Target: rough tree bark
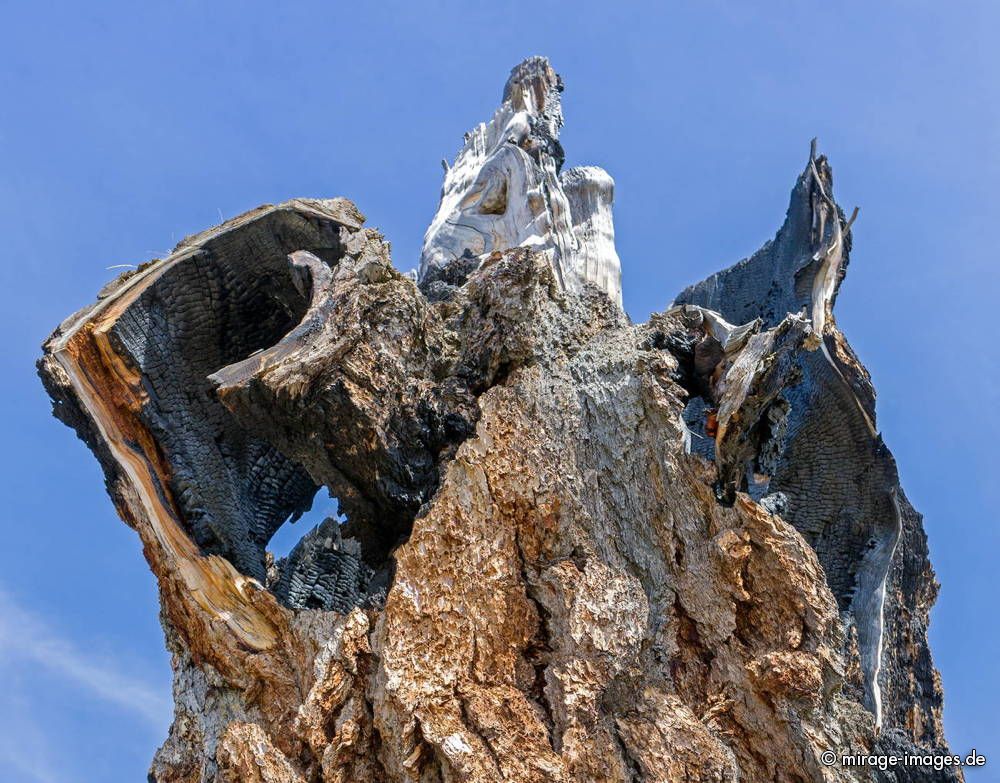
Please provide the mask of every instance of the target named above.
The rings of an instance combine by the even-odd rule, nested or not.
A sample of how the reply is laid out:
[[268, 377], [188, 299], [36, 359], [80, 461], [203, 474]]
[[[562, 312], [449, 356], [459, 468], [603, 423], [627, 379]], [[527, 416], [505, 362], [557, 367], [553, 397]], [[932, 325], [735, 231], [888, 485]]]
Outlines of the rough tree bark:
[[[120, 277], [48, 339], [39, 368], [59, 418], [74, 428], [100, 459], [118, 513], [139, 535], [160, 589], [162, 623], [173, 658], [175, 721], [149, 772], [151, 781], [339, 781], [960, 781], [962, 773], [909, 767], [884, 773], [821, 763], [822, 752], [944, 750], [940, 684], [926, 644], [927, 617], [936, 592], [920, 518], [902, 495], [892, 458], [877, 433], [870, 379], [837, 328], [831, 311], [850, 251], [850, 225], [833, 201], [831, 168], [813, 151], [794, 188], [785, 225], [759, 253], [683, 292], [674, 306], [635, 325], [620, 310], [620, 271], [611, 219], [612, 180], [599, 168], [560, 171], [561, 82], [544, 58], [532, 58], [514, 69], [494, 120], [472, 132], [445, 178], [441, 207], [426, 237], [419, 282], [394, 270], [384, 240], [347, 200], [298, 200], [261, 208], [181, 243], [173, 254]], [[310, 531], [288, 557], [274, 563], [266, 545], [279, 526], [305, 511], [320, 486], [339, 499], [342, 516]]]

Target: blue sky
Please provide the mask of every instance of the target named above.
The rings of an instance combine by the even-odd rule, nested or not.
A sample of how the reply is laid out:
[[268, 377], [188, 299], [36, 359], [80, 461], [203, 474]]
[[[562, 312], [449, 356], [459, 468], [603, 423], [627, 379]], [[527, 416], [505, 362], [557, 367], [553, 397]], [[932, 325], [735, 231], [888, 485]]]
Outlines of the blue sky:
[[95, 460], [54, 418], [32, 368], [42, 340], [65, 315], [92, 300], [113, 266], [161, 255], [182, 237], [258, 205], [297, 196], [349, 196], [390, 239], [398, 268], [412, 268], [440, 191], [440, 160], [457, 152], [463, 132], [493, 112], [510, 66], [529, 54], [547, 54], [564, 77], [567, 163], [603, 165], [617, 180], [616, 222], [627, 310], [637, 320], [665, 307], [682, 287], [752, 252], [778, 228], [813, 135], [834, 164], [837, 197], [847, 209], [860, 205], [850, 272], [837, 305], [837, 319], [876, 380], [880, 428], [898, 460], [906, 492], [924, 516], [941, 588], [931, 640], [946, 689], [945, 725], [955, 752], [976, 748], [992, 761], [969, 781], [1000, 781], [1000, 704], [996, 500], [1000, 370], [993, 318], [998, 292], [1000, 48], [995, 45], [1000, 6], [983, 2], [609, 2], [240, 3], [0, 2], [0, 210], [2, 317], [0, 459], [4, 543], [0, 558], [0, 779], [17, 783], [94, 783], [141, 780], [169, 722], [169, 664], [158, 623], [155, 591], [134, 534], [115, 517]]

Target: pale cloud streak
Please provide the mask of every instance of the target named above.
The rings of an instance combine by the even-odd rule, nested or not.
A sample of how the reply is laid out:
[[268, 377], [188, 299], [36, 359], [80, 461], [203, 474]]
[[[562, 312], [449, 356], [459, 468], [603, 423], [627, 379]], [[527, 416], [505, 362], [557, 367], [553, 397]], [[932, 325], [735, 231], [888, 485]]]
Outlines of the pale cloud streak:
[[0, 710], [0, 771], [13, 772], [18, 776], [16, 780], [29, 780], [35, 783], [69, 783], [73, 778], [56, 768], [54, 749], [36, 721], [32, 719], [23, 705], [18, 705], [22, 709], [16, 709], [7, 714], [7, 710]]
[[100, 658], [82, 649], [57, 631], [42, 616], [19, 604], [0, 587], [0, 652], [30, 661], [69, 681], [109, 704], [116, 706], [139, 716], [157, 730], [162, 730], [169, 721], [173, 705], [168, 693], [126, 673], [112, 661]]

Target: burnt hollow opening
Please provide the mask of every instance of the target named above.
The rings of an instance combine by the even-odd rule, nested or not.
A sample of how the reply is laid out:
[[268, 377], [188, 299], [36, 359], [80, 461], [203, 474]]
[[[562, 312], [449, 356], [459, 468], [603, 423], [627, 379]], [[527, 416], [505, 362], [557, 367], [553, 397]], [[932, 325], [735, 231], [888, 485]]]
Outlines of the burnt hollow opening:
[[[312, 299], [310, 275], [290, 261], [289, 255], [304, 249], [332, 268], [344, 259], [346, 229], [336, 222], [284, 207], [223, 229], [167, 260], [123, 308], [108, 333], [114, 351], [137, 372], [145, 395], [138, 417], [154, 439], [167, 472], [164, 490], [181, 523], [202, 552], [227, 558], [237, 570], [269, 587], [281, 603], [291, 608], [348, 611], [355, 606], [380, 605], [392, 580], [394, 549], [408, 537], [415, 515], [433, 487], [434, 466], [408, 454], [395, 455], [403, 473], [376, 473], [377, 487], [371, 487], [366, 474], [345, 475], [333, 463], [325, 468], [309, 462], [283, 440], [287, 427], [297, 427], [307, 439], [329, 437], [341, 448], [349, 449], [364, 436], [334, 437], [327, 431], [333, 414], [319, 398], [294, 413], [294, 423], [283, 424], [272, 400], [265, 402], [264, 421], [242, 418], [220, 399], [216, 374], [277, 345], [308, 321]], [[417, 424], [404, 422], [398, 428], [405, 443], [427, 434], [411, 431]], [[284, 540], [285, 555], [267, 552]], [[302, 533], [292, 547], [289, 534]]]
[[274, 211], [247, 225], [209, 238], [188, 257], [173, 262], [149, 283], [117, 318], [108, 335], [117, 353], [138, 369], [146, 398], [139, 417], [152, 434], [170, 469], [169, 490], [183, 525], [203, 553], [224, 556], [241, 572], [262, 582], [266, 579], [265, 546], [284, 521], [308, 509], [318, 487], [304, 470], [263, 439], [245, 430], [215, 397], [208, 375], [274, 344], [302, 319], [309, 302], [294, 280], [287, 253], [306, 246], [327, 259], [338, 254], [338, 227], [331, 222], [311, 219], [291, 211]]
[[671, 377], [683, 390], [685, 406], [682, 416], [690, 438], [690, 452], [711, 461], [715, 460], [715, 448], [711, 420], [715, 409], [711, 401], [710, 375], [715, 362], [706, 361], [707, 356], [714, 357], [722, 347], [716, 339], [708, 337], [698, 337], [691, 333], [678, 330], [667, 334], [661, 331], [654, 332], [642, 347], [646, 349], [667, 350], [677, 361], [677, 367]]
[[243, 358], [277, 341], [304, 313], [305, 301], [294, 287], [284, 259], [264, 258], [249, 273], [229, 257], [205, 250], [171, 269], [149, 285], [116, 322], [110, 334], [120, 352], [128, 355], [140, 370], [147, 399], [140, 418], [155, 437], [171, 468], [170, 489], [189, 533], [204, 553], [226, 556], [242, 573], [264, 580], [263, 547], [277, 528], [289, 515], [307, 507], [316, 487], [304, 470], [290, 461], [265, 441], [243, 430], [214, 398], [207, 376], [219, 367]]
[[[277, 563], [289, 556], [297, 545], [307, 533], [329, 518], [334, 518], [340, 525], [346, 520], [341, 513], [338, 500], [321, 486], [311, 501], [311, 507], [299, 514], [293, 514], [276, 530], [266, 547], [268, 563]], [[268, 579], [270, 584], [272, 575], [269, 569]]]
[[352, 535], [345, 516], [341, 513], [339, 501], [321, 487], [312, 502], [312, 508], [297, 518], [295, 514], [275, 532], [266, 552], [267, 585], [283, 604], [291, 608], [331, 610], [346, 613], [356, 606], [378, 606], [383, 603], [391, 580], [392, 562], [388, 557], [371, 562], [373, 552], [364, 553], [361, 541]]

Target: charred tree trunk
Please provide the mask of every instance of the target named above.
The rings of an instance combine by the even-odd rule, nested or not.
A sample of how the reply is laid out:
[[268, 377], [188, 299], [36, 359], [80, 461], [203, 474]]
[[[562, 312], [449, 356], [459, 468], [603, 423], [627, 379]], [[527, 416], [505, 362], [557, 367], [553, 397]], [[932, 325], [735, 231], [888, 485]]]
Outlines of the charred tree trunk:
[[[823, 753], [944, 749], [940, 685], [926, 645], [927, 614], [936, 590], [920, 519], [903, 496], [891, 455], [877, 434], [871, 382], [833, 320], [833, 303], [849, 259], [850, 225], [833, 200], [830, 167], [813, 152], [793, 191], [785, 226], [758, 254], [685, 291], [671, 308], [636, 326], [620, 310], [620, 271], [611, 219], [612, 179], [594, 167], [560, 173], [561, 82], [545, 59], [533, 58], [514, 70], [494, 120], [473, 132], [445, 178], [441, 207], [426, 236], [419, 283], [395, 271], [382, 238], [347, 200], [299, 200], [257, 210], [183, 242], [172, 255], [119, 278], [49, 338], [39, 368], [59, 418], [76, 429], [101, 461], [114, 505], [139, 536], [160, 588], [161, 615], [174, 666], [175, 721], [149, 772], [152, 781], [342, 781], [871, 781], [871, 770], [823, 764]], [[345, 521], [328, 520], [305, 536], [289, 557], [275, 563], [266, 548], [277, 527], [306, 510], [319, 486], [338, 498]], [[905, 768], [886, 781], [960, 780], [961, 772]]]

